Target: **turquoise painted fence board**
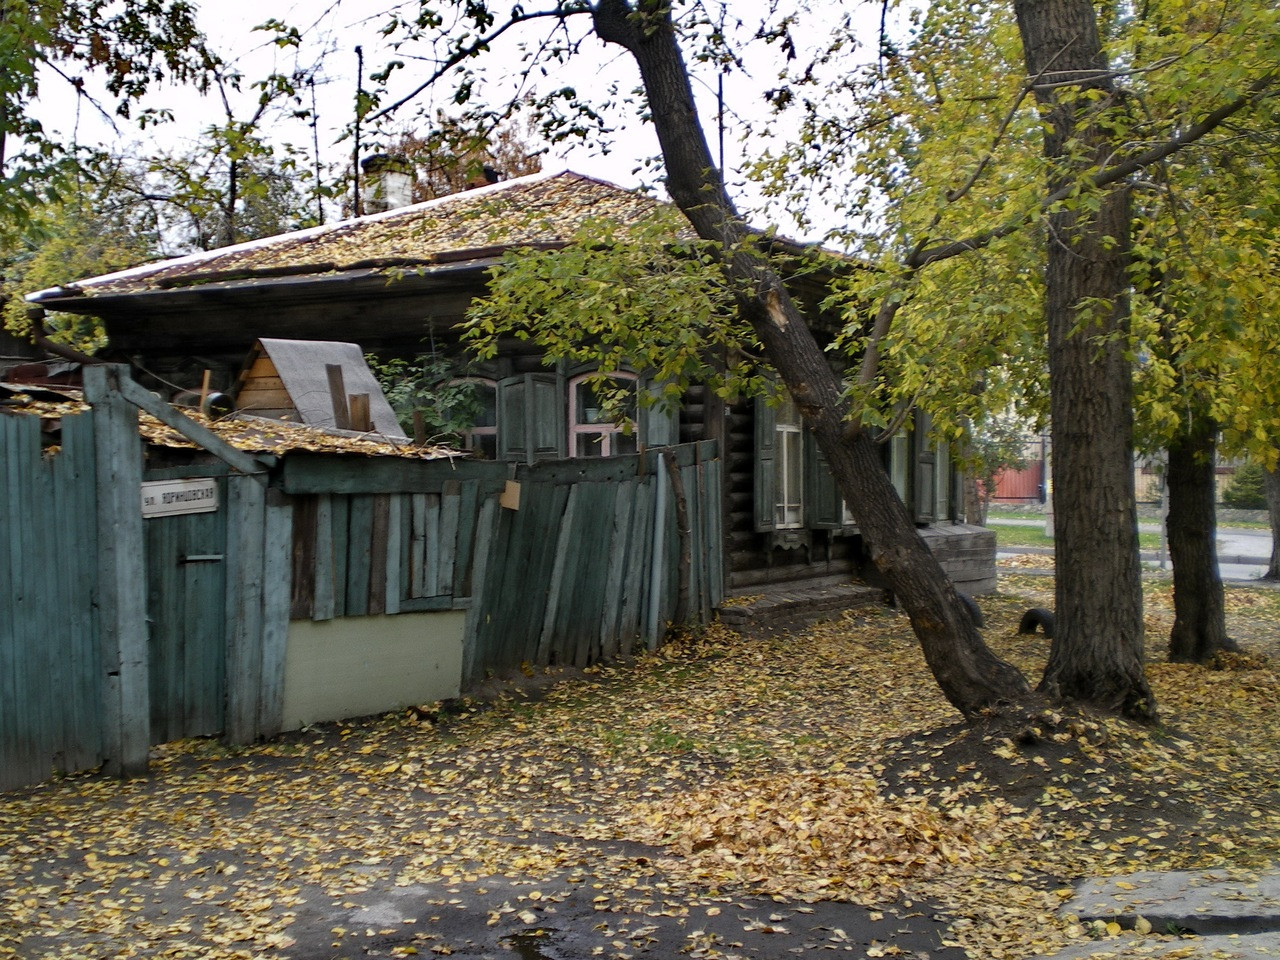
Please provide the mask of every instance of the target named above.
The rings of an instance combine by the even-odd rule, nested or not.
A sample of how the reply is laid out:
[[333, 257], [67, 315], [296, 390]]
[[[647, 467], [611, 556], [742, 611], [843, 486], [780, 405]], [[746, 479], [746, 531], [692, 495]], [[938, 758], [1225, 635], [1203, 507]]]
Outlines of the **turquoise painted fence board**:
[[312, 620], [324, 621], [334, 618], [337, 610], [335, 559], [335, 546], [333, 508], [333, 497], [327, 494], [316, 496], [315, 523], [315, 541], [314, 554], [315, 560]]
[[348, 544], [345, 612], [347, 616], [365, 616], [369, 613], [370, 562], [372, 554], [372, 544], [374, 501], [373, 495], [361, 494], [349, 498]]
[[454, 565], [454, 577], [451, 592], [456, 598], [469, 598], [471, 593], [473, 559], [477, 559], [475, 546], [480, 526], [480, 512], [483, 500], [481, 496], [482, 484], [478, 482], [460, 483], [459, 511], [459, 534]]
[[[481, 584], [487, 583], [488, 561], [492, 553], [491, 547], [499, 525], [500, 512], [496, 498], [487, 498], [480, 508], [475, 527], [475, 562], [473, 572], [474, 583]], [[472, 602], [466, 613], [464, 628], [464, 639], [461, 681], [464, 686], [474, 682], [480, 671], [477, 661], [479, 653], [479, 637], [489, 615], [478, 603]]]
[[267, 490], [263, 529], [263, 575], [261, 644], [262, 652], [261, 685], [257, 692], [258, 710], [256, 735], [262, 737], [272, 736], [280, 732], [283, 726], [284, 686], [291, 590], [292, 504], [275, 490]]
[[263, 533], [266, 491], [255, 479], [234, 476], [228, 482], [227, 515], [228, 529], [227, 556], [228, 578], [225, 603], [227, 620], [226, 677], [227, 694], [225, 736], [230, 743], [251, 743], [258, 734], [258, 707], [257, 694], [262, 685], [262, 573], [265, 561]]
[[384, 612], [388, 615], [400, 614], [403, 590], [403, 572], [406, 568], [404, 549], [403, 510], [406, 498], [402, 495], [393, 494], [389, 496], [387, 508], [387, 542], [385, 555], [386, 579]]
[[68, 711], [63, 732], [62, 769], [68, 772], [94, 768], [102, 761], [102, 677], [95, 599], [96, 583], [97, 528], [86, 520], [95, 510], [94, 488], [95, 480], [93, 421], [87, 414], [62, 419], [62, 449], [58, 456], [46, 461], [52, 470], [51, 487], [55, 492], [58, 521], [51, 531], [57, 539], [56, 562], [64, 588], [57, 614], [63, 626], [59, 633], [63, 652], [57, 658], [66, 664], [49, 677], [66, 676], [71, 702], [59, 696]]
[[24, 548], [31, 538], [30, 517], [39, 515], [40, 503], [39, 491], [28, 491], [24, 474], [39, 462], [39, 424], [0, 415], [0, 477], [4, 487], [0, 494], [0, 591], [4, 591], [9, 615], [0, 619], [0, 748], [4, 762], [0, 769], [0, 787], [11, 787], [47, 777], [52, 769], [52, 755], [46, 756], [57, 737], [42, 721], [43, 691], [31, 689], [34, 671], [29, 661], [39, 648], [32, 642], [31, 625], [36, 613], [32, 605], [38, 601], [31, 571], [36, 558], [24, 555]]

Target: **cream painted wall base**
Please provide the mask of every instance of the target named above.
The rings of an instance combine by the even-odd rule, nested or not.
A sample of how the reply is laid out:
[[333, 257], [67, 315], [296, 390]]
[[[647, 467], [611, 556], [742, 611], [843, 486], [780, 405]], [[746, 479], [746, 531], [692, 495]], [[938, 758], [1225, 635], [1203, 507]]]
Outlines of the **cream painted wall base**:
[[460, 688], [465, 612], [452, 610], [387, 616], [347, 617], [319, 622], [300, 620], [290, 621], [285, 666], [283, 728], [295, 730], [309, 723], [374, 714], [457, 696]]

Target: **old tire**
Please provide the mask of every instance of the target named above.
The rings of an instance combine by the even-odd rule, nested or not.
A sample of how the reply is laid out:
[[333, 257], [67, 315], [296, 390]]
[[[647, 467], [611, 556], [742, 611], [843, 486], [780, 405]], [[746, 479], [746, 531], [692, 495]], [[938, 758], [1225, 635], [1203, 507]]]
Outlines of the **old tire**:
[[1019, 623], [1018, 634], [1034, 634], [1038, 627], [1042, 629], [1045, 636], [1051, 638], [1054, 630], [1054, 616], [1053, 612], [1044, 608], [1032, 608], [1025, 612]]

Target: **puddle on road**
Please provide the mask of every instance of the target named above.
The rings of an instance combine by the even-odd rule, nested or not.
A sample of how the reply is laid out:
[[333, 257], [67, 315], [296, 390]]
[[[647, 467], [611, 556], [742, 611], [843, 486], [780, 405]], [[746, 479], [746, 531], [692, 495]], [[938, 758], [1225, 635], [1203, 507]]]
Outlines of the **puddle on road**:
[[534, 928], [506, 938], [503, 941], [508, 950], [523, 960], [556, 960], [556, 955], [550, 952], [549, 930], [538, 928]]

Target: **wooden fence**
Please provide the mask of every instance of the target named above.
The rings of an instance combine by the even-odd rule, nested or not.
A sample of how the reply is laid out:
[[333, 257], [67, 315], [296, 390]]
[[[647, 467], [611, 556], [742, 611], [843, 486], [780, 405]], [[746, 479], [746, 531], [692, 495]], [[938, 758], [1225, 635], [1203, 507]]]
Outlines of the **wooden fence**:
[[94, 418], [86, 414], [64, 418], [60, 454], [45, 458], [41, 444], [41, 422], [35, 418], [0, 416], [0, 737], [0, 790], [47, 779], [55, 771], [72, 771], [98, 766], [102, 757], [105, 672], [101, 661], [99, 609], [94, 599], [99, 579], [95, 495]]
[[289, 621], [443, 610], [466, 610], [461, 687], [529, 665], [588, 664], [659, 643], [671, 622], [707, 622], [722, 599], [721, 464], [712, 441], [617, 458], [516, 464], [286, 454], [275, 464], [223, 448], [228, 464], [169, 470], [163, 476], [215, 475], [226, 502], [215, 515], [143, 521], [138, 502], [143, 473], [136, 407], [179, 419], [113, 369], [85, 373], [92, 412], [62, 417], [60, 449], [42, 449], [41, 421], [31, 416], [0, 417], [0, 791], [100, 765], [114, 776], [145, 772], [149, 744], [183, 736], [219, 733], [237, 743], [281, 730], [282, 684]]
[[292, 617], [314, 619], [452, 609], [468, 609], [463, 686], [527, 665], [586, 665], [657, 644], [669, 622], [706, 623], [722, 600], [721, 467], [714, 443], [705, 442], [604, 460], [546, 461], [532, 464], [390, 460], [372, 464], [316, 455], [287, 456], [283, 464], [283, 489], [294, 502]]

